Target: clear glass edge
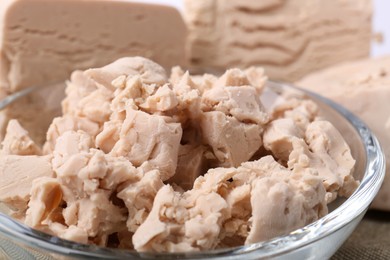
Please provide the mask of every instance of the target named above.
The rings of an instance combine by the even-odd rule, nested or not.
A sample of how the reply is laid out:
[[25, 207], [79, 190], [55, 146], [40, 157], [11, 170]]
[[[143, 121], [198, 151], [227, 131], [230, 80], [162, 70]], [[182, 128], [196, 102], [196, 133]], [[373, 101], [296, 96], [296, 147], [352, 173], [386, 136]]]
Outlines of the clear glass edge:
[[[379, 190], [385, 174], [385, 159], [380, 145], [377, 139], [371, 132], [366, 124], [342, 106], [313, 92], [297, 87], [287, 83], [274, 81], [268, 81], [267, 86], [279, 89], [286, 87], [296, 89], [305, 93], [309, 96], [313, 97], [328, 105], [346, 118], [357, 131], [363, 140], [367, 159], [365, 174], [361, 183], [355, 192], [340, 206], [322, 218], [300, 229], [293, 231], [287, 235], [275, 238], [271, 240], [254, 244], [233, 248], [201, 252], [177, 253], [163, 254], [143, 253], [127, 250], [109, 249], [91, 245], [86, 245], [60, 239], [32, 229], [14, 220], [10, 217], [0, 212], [0, 232], [10, 239], [26, 245], [35, 247], [55, 253], [64, 254], [70, 257], [89, 257], [109, 259], [136, 258], [172, 258], [176, 259], [181, 258], [193, 259], [206, 257], [215, 258], [225, 257], [229, 256], [229, 259], [235, 259], [244, 256], [250, 258], [251, 254], [257, 258], [262, 257], [270, 257], [283, 254], [312, 243], [335, 232], [365, 212]], [[35, 89], [29, 88], [28, 91], [23, 91], [14, 96], [12, 101], [18, 98], [28, 94]], [[353, 211], [349, 210], [352, 206], [355, 210]]]

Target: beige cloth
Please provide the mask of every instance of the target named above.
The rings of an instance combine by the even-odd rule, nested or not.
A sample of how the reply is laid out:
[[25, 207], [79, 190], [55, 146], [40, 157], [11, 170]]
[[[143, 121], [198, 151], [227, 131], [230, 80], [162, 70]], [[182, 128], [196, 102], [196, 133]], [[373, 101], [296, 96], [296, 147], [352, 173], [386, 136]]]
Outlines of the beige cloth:
[[347, 241], [343, 245], [331, 259], [333, 260], [366, 259], [384, 260], [390, 259], [390, 212], [376, 211], [369, 211]]

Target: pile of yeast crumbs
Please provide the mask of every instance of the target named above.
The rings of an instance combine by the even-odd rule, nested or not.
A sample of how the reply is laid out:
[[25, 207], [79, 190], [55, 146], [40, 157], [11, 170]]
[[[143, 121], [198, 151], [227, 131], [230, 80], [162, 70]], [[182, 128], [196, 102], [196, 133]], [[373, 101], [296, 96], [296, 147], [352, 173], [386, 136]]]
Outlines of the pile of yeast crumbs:
[[41, 148], [32, 141], [28, 134], [16, 120], [10, 120], [0, 156], [0, 200], [11, 208], [13, 217], [34, 228], [68, 240], [96, 245], [156, 252], [175, 252], [207, 250], [253, 243], [266, 240], [304, 226], [327, 214], [327, 205], [339, 196], [349, 197], [359, 184], [351, 175], [355, 162], [346, 141], [332, 124], [318, 116], [318, 107], [312, 101], [287, 95], [276, 98], [267, 108], [261, 103], [266, 78], [261, 68], [250, 68], [246, 70], [232, 69], [220, 77], [211, 75], [193, 76], [176, 67], [168, 78], [164, 69], [152, 61], [139, 57], [120, 59], [104, 67], [74, 72], [67, 84], [66, 97], [62, 104], [63, 116], [54, 119], [48, 131], [45, 145]]

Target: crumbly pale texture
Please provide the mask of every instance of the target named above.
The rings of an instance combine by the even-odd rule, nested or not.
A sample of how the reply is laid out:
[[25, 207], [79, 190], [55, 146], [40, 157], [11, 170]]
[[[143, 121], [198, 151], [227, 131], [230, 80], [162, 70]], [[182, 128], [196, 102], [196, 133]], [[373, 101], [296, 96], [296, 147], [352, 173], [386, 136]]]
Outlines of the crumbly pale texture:
[[[170, 68], [175, 65], [183, 65], [185, 61], [186, 28], [180, 13], [173, 7], [116, 0], [90, 0], [86, 1], [72, 0], [1, 0], [0, 8], [0, 98], [27, 87], [60, 82], [66, 80], [75, 69], [85, 69], [102, 66], [124, 56], [131, 56], [140, 55], [153, 59], [166, 68]], [[0, 125], [0, 136], [4, 135], [4, 130], [9, 118], [21, 118], [22, 123], [29, 124], [29, 118], [24, 116], [26, 106], [31, 107], [42, 102], [39, 97], [25, 102], [23, 106], [12, 106], [1, 112]], [[35, 127], [28, 128], [31, 132]]]
[[386, 165], [387, 171], [383, 185], [372, 205], [373, 208], [385, 210], [390, 210], [390, 111], [390, 55], [378, 58], [370, 59], [347, 63], [337, 66], [309, 75], [296, 83], [298, 85], [319, 93], [334, 100], [344, 106], [357, 115], [371, 128], [380, 141], [387, 160]]
[[145, 58], [134, 57], [120, 59], [104, 67], [74, 72], [67, 84], [66, 97], [62, 103], [63, 115], [54, 119], [47, 133], [46, 143], [42, 149], [35, 144], [17, 121], [10, 121], [3, 145], [0, 158], [0, 200], [12, 208], [14, 217], [32, 227], [62, 238], [82, 243], [155, 252], [181, 252], [207, 250], [253, 243], [279, 236], [306, 225], [327, 214], [328, 204], [339, 196], [349, 197], [359, 183], [351, 176], [355, 162], [345, 141], [332, 124], [318, 117], [318, 107], [311, 101], [292, 96], [282, 96], [268, 101], [269, 105], [264, 106], [261, 98], [266, 79], [263, 69], [253, 67], [246, 70], [231, 69], [219, 77], [211, 75], [192, 76], [178, 67], [174, 68], [169, 78], [161, 66]]
[[311, 0], [296, 0], [292, 1], [272, 0], [251, 1], [235, 0], [185, 0], [185, 18], [189, 32], [188, 45], [190, 64], [197, 69], [211, 71], [221, 71], [231, 67], [238, 67], [245, 68], [249, 66], [258, 65], [264, 67], [269, 78], [292, 81], [297, 80], [308, 73], [347, 60], [369, 57], [371, 33], [371, 19], [372, 13], [371, 0], [335, 0], [331, 1]]

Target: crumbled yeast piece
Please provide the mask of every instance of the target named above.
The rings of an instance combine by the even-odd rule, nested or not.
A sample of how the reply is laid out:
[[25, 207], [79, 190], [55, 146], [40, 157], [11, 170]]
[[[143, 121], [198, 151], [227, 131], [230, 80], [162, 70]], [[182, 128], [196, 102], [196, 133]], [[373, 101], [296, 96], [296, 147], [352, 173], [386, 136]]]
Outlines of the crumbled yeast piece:
[[318, 109], [314, 103], [302, 102], [298, 106], [299, 100], [293, 99], [294, 106], [285, 106], [278, 119], [273, 120], [266, 129], [263, 136], [264, 147], [272, 152], [283, 164], [287, 165], [289, 169], [309, 169], [314, 173], [319, 175], [323, 180], [324, 185], [328, 193], [327, 196], [329, 202], [333, 201], [338, 195], [342, 196], [349, 197], [357, 187], [359, 182], [354, 179], [352, 172], [355, 162], [351, 155], [350, 148], [336, 128], [329, 122], [317, 117], [317, 113]]
[[40, 148], [33, 143], [24, 129], [15, 121], [11, 121], [1, 152], [0, 165], [0, 200], [13, 208], [15, 217], [32, 227], [62, 238], [77, 242], [154, 252], [181, 252], [205, 250], [254, 243], [282, 235], [313, 222], [327, 213], [327, 204], [337, 196], [349, 196], [358, 184], [351, 174], [354, 164], [349, 147], [335, 128], [328, 122], [318, 117], [318, 107], [311, 101], [287, 95], [269, 108], [265, 107], [260, 99], [266, 79], [263, 69], [254, 67], [246, 70], [230, 69], [220, 77], [208, 74], [193, 76], [177, 67], [173, 69], [169, 79], [162, 67], [147, 59], [136, 57], [120, 59], [105, 67], [73, 72], [66, 91], [67, 96], [63, 103], [63, 116], [54, 119], [48, 131], [42, 157]]
[[[34, 180], [27, 212], [26, 223], [33, 227], [46, 229], [58, 236], [84, 243], [91, 242], [106, 246], [108, 237], [112, 233], [127, 230], [126, 221], [129, 227], [136, 228], [149, 212], [155, 195], [163, 184], [157, 170], [145, 173], [136, 169], [125, 157], [114, 157], [91, 147], [92, 143], [89, 135], [79, 130], [78, 132], [68, 131], [58, 138], [53, 153], [52, 167], [56, 176], [55, 178], [39, 178]], [[125, 207], [118, 205], [112, 196], [123, 200]]]
[[123, 200], [128, 210], [127, 227], [129, 232], [135, 232], [138, 228], [145, 220], [152, 208], [153, 202], [158, 191], [163, 186], [163, 182], [161, 180], [160, 173], [156, 170], [145, 172], [142, 177], [138, 177], [137, 181], [123, 185], [120, 189], [120, 191], [117, 196], [118, 198]]
[[243, 241], [247, 244], [262, 241], [288, 232], [312, 222], [325, 215], [327, 211], [325, 196], [325, 190], [320, 177], [307, 173], [304, 169], [291, 171], [277, 163], [270, 155], [257, 161], [244, 163], [239, 168], [218, 168], [209, 170], [204, 177], [199, 177], [195, 182], [193, 189], [183, 193], [177, 192], [167, 185], [160, 189], [156, 196], [153, 207], [145, 221], [136, 231], [133, 237], [134, 248], [139, 251], [176, 252], [195, 251], [215, 248], [219, 244], [228, 241]]
[[9, 121], [6, 131], [5, 137], [2, 143], [2, 155], [8, 154], [19, 155], [41, 155], [42, 153], [41, 149], [30, 137], [27, 131], [21, 126], [17, 120], [14, 119]]
[[31, 195], [28, 207], [26, 214], [26, 218], [25, 223], [31, 227], [35, 227], [37, 226], [58, 208], [62, 200], [62, 195], [61, 186], [59, 182], [56, 178], [45, 177], [41, 177], [34, 180], [30, 191]]
[[229, 70], [217, 80], [211, 89], [205, 91], [202, 96], [202, 101], [201, 108], [203, 112], [200, 118], [200, 124], [204, 143], [212, 147], [216, 160], [215, 166], [221, 166], [226, 167], [233, 166], [237, 167], [243, 162], [249, 160], [262, 145], [261, 135], [265, 125], [268, 121], [268, 116], [261, 102], [257, 93], [259, 87], [250, 84], [249, 80], [243, 71], [236, 69]]
[[176, 252], [195, 251], [213, 248], [218, 244], [218, 237], [220, 233], [223, 210], [227, 207], [226, 202], [217, 193], [201, 194], [195, 199], [187, 197], [188, 194], [182, 194], [174, 191], [172, 187], [168, 186], [164, 186], [158, 192], [154, 201], [152, 210], [143, 224], [138, 228], [133, 237], [133, 243], [136, 250], [141, 251], [170, 252]]
[[99, 131], [99, 124], [95, 123], [87, 118], [83, 117], [65, 115], [61, 117], [54, 118], [47, 132], [46, 140], [47, 140], [44, 146], [44, 153], [51, 153], [54, 149], [57, 138], [67, 131], [74, 131], [81, 130], [85, 132], [90, 136], [95, 137]]
[[127, 158], [136, 166], [141, 166], [144, 162], [148, 162], [154, 168], [160, 170], [163, 180], [166, 180], [174, 175], [176, 167], [178, 154], [178, 150], [182, 133], [182, 129], [179, 123], [171, 123], [166, 121], [163, 116], [154, 115], [150, 115], [144, 112], [131, 109], [126, 110], [127, 117], [123, 122], [119, 132], [119, 138], [109, 153], [114, 156], [123, 156]]

